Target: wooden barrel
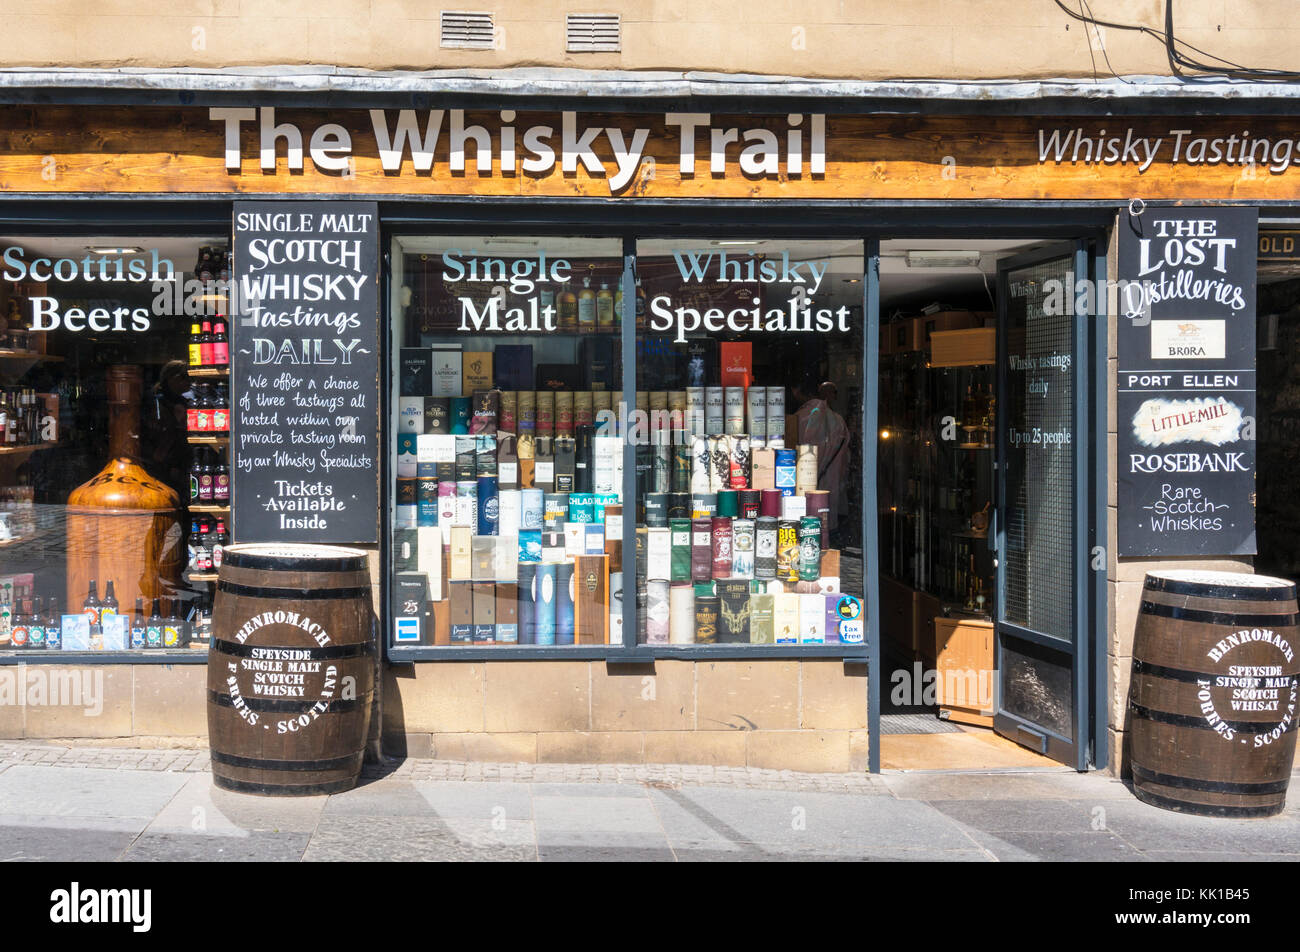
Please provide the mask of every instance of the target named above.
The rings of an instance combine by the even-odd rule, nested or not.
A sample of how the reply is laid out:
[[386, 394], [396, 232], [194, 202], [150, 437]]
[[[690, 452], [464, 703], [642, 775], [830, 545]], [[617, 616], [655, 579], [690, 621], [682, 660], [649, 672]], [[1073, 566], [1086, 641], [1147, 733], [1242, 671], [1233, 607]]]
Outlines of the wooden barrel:
[[1298, 628], [1296, 585], [1281, 579], [1241, 574], [1177, 570], [1148, 573], [1135, 635], [1128, 710], [1134, 792], [1141, 800], [1171, 810], [1209, 816], [1258, 817], [1275, 815], [1283, 809], [1295, 751], [1300, 663], [1296, 657]]
[[208, 721], [212, 771], [218, 787], [248, 793], [288, 796], [334, 793], [353, 788], [359, 775], [369, 724], [374, 679], [371, 586], [366, 555], [361, 550], [315, 545], [277, 544], [238, 544], [225, 549], [215, 597], [208, 669]]

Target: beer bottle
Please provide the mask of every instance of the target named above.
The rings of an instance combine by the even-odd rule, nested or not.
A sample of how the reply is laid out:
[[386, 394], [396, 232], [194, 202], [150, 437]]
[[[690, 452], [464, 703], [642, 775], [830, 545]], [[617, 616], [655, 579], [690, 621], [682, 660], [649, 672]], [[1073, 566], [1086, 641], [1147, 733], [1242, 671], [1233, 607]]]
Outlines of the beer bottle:
[[50, 596], [45, 626], [46, 648], [56, 650], [61, 649], [62, 619], [59, 609], [57, 596]]
[[224, 367], [229, 364], [229, 340], [226, 325], [223, 318], [219, 318], [214, 325], [213, 350], [213, 366]]
[[94, 578], [89, 581], [89, 588], [87, 596], [83, 603], [82, 612], [86, 617], [90, 625], [94, 626], [100, 624], [100, 610], [101, 606], [97, 594], [97, 582]]
[[210, 321], [204, 321], [202, 324], [202, 332], [200, 336], [200, 352], [201, 366], [206, 367], [212, 367], [214, 364], [214, 337], [212, 331], [212, 326]]
[[15, 602], [16, 610], [12, 617], [11, 628], [11, 637], [12, 647], [22, 649], [30, 647], [29, 640], [28, 617], [24, 611], [25, 605], [21, 602]]
[[100, 603], [100, 610], [99, 612], [101, 624], [104, 616], [118, 614], [119, 604], [115, 596], [113, 579], [109, 579], [106, 583], [106, 591], [104, 599]]
[[170, 598], [168, 612], [162, 623], [162, 646], [166, 648], [180, 647], [180, 619], [175, 616], [176, 600]]
[[147, 628], [144, 614], [143, 597], [139, 595], [135, 601], [134, 613], [130, 630], [130, 647], [134, 649], [143, 649], [146, 645]]
[[188, 362], [190, 367], [195, 368], [202, 366], [202, 359], [201, 346], [202, 336], [199, 323], [196, 322], [191, 324], [191, 331], [188, 344]]
[[163, 637], [163, 619], [160, 613], [160, 599], [155, 597], [152, 601], [152, 612], [146, 624], [146, 647], [151, 648], [162, 647]]
[[43, 613], [44, 605], [43, 600], [38, 597], [34, 603], [34, 607], [29, 615], [28, 629], [29, 647], [36, 649], [44, 649], [46, 645], [45, 617]]

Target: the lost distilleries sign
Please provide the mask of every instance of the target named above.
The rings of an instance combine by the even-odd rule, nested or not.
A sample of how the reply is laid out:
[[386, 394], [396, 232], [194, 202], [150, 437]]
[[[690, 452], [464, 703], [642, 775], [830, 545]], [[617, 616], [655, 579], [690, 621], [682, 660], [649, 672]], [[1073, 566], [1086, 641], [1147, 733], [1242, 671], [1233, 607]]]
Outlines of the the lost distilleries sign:
[[1122, 216], [1119, 235], [1118, 400], [1118, 540], [1120, 556], [1221, 556], [1255, 553], [1255, 314], [1258, 212], [1247, 208], [1202, 209], [1148, 208], [1143, 214]]
[[342, 543], [375, 543], [378, 537], [378, 215], [374, 202], [240, 202], [234, 206], [234, 263], [231, 313], [236, 327], [232, 360], [232, 465], [236, 473], [233, 504], [241, 541], [304, 541]]
[[302, 109], [248, 105], [217, 107], [105, 107], [0, 105], [0, 190], [10, 193], [103, 192], [536, 196], [540, 197], [868, 199], [1144, 199], [1300, 200], [1300, 123], [1288, 117], [1095, 118], [1067, 121], [1052, 117], [855, 115], [809, 113], [747, 114], [700, 112], [637, 113], [439, 109]]

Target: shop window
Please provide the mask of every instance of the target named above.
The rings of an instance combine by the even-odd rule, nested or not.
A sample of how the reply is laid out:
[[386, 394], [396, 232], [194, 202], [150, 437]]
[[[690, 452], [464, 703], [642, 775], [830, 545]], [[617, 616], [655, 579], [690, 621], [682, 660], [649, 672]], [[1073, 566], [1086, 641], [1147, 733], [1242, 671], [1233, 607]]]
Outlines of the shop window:
[[600, 646], [622, 642], [623, 445], [617, 419], [621, 395], [622, 246], [620, 240], [502, 237], [399, 237], [394, 241], [392, 308], [394, 343], [392, 538], [393, 646], [503, 647]]
[[636, 445], [636, 559], [637, 641], [653, 645], [832, 645], [862, 642], [861, 492], [862, 300], [863, 249], [860, 242], [681, 239], [641, 241], [637, 250], [637, 410], [647, 426], [629, 430]]
[[229, 331], [224, 314], [228, 242], [226, 238], [52, 237], [0, 237], [0, 612], [0, 652], [174, 651], [192, 656], [207, 645], [213, 580], [231, 533], [228, 446]]

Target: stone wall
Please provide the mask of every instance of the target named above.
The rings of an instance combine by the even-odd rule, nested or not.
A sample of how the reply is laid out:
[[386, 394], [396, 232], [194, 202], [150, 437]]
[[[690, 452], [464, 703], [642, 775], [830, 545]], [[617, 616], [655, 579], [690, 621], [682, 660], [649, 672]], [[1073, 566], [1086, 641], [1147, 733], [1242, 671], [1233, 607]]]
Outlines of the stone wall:
[[597, 763], [676, 763], [743, 766], [823, 772], [867, 769], [867, 682], [865, 665], [821, 660], [656, 661], [653, 665], [620, 665], [597, 661], [528, 661], [442, 662], [391, 666], [385, 675], [384, 746], [389, 754], [473, 761]]

